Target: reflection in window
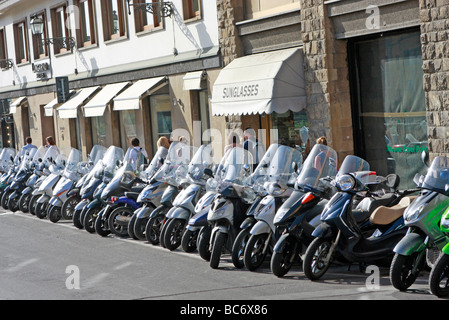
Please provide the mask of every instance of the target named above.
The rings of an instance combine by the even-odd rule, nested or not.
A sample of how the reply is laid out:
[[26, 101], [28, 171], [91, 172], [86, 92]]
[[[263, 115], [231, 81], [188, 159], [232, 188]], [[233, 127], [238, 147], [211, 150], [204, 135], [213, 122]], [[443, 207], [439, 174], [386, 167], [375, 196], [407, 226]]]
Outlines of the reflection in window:
[[106, 127], [105, 120], [104, 116], [100, 116], [96, 117], [92, 117], [91, 119], [92, 135], [93, 145], [99, 145], [106, 146]]
[[278, 130], [274, 132], [275, 136], [271, 138], [273, 143], [278, 143], [292, 147], [296, 148], [302, 151], [305, 151], [307, 145], [308, 135], [308, 122], [306, 113], [305, 109], [300, 112], [295, 112], [289, 111], [285, 113], [279, 114], [281, 113], [271, 113], [272, 129]]

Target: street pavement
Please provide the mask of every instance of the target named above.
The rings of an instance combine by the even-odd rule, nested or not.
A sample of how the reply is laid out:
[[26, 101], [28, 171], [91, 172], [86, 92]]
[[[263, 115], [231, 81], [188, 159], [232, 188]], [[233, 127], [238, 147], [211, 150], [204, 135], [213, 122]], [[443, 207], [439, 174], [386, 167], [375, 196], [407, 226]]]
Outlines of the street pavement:
[[399, 292], [391, 286], [388, 275], [388, 269], [380, 269], [379, 281], [371, 281], [370, 274], [361, 273], [357, 265], [353, 265], [350, 270], [345, 266], [331, 267], [323, 278], [315, 282], [308, 280], [303, 274], [298, 264], [283, 278], [277, 278], [270, 271], [268, 260], [257, 272], [234, 268], [229, 255], [224, 255], [218, 269], [213, 269], [196, 253], [186, 253], [180, 249], [172, 251], [145, 242], [111, 236], [103, 237], [75, 228], [70, 220], [53, 223], [46, 219], [41, 220], [32, 215], [19, 212], [14, 213], [0, 209], [0, 300], [157, 300], [186, 301], [256, 301], [335, 300], [441, 300], [430, 294], [427, 283], [428, 273], [424, 273], [407, 292]]

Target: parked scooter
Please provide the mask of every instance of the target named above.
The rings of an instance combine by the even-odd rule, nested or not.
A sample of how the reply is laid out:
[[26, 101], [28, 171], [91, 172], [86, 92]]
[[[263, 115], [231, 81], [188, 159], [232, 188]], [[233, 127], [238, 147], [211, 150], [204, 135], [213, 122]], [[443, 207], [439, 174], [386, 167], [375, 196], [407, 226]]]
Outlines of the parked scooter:
[[187, 185], [176, 197], [173, 203], [173, 206], [166, 215], [166, 220], [163, 235], [164, 239], [163, 243], [166, 248], [172, 251], [178, 248], [181, 244], [182, 237], [189, 219], [190, 219], [194, 212], [195, 206], [200, 198], [204, 195], [207, 178], [210, 177], [204, 172], [211, 169], [213, 165], [213, 155], [211, 145], [202, 145], [195, 153], [187, 168], [186, 181], [181, 181], [181, 186], [184, 182]]
[[165, 184], [156, 180], [153, 178], [156, 173], [163, 164], [168, 153], [168, 149], [162, 146], [160, 146], [157, 151], [148, 167], [144, 171], [141, 178], [149, 184], [140, 192], [140, 193], [136, 201], [142, 205], [134, 212], [128, 224], [128, 233], [130, 237], [136, 240], [145, 240], [145, 229], [151, 213], [159, 204], [159, 200], [165, 188]]
[[91, 150], [87, 157], [86, 161], [80, 166], [79, 170], [81, 177], [76, 183], [72, 189], [67, 192], [67, 198], [64, 202], [61, 209], [61, 214], [64, 219], [72, 220], [73, 222], [73, 217], [76, 207], [81, 200], [80, 192], [82, 187], [91, 176], [89, 174], [93, 169], [98, 162], [103, 158], [105, 153], [107, 149], [103, 146], [99, 145], [94, 145]]
[[405, 237], [398, 243], [394, 249], [395, 255], [391, 264], [390, 273], [390, 279], [393, 286], [397, 289], [403, 291], [409, 288], [415, 281], [426, 264], [432, 269], [444, 246], [449, 242], [449, 237], [440, 227], [440, 222], [441, 218], [449, 206], [449, 190], [446, 189], [449, 177], [449, 158], [443, 157], [435, 157], [425, 176], [415, 175], [414, 180], [418, 187], [421, 191], [419, 195], [405, 211], [404, 214], [405, 226], [409, 228]]
[[11, 148], [3, 148], [0, 157], [0, 165], [4, 172], [1, 178], [0, 183], [0, 198], [2, 198], [6, 190], [11, 183], [14, 177], [17, 172], [19, 164], [18, 161], [19, 153], [15, 149]]
[[270, 265], [271, 270], [276, 277], [283, 277], [289, 271], [294, 263], [301, 261], [301, 257], [312, 240], [313, 240], [312, 233], [315, 228], [320, 222], [320, 215], [328, 201], [335, 192], [335, 190], [330, 183], [337, 173], [337, 166], [338, 162], [337, 153], [333, 149], [328, 146], [320, 144], [316, 144], [312, 149], [302, 167], [301, 171], [294, 184], [294, 190], [289, 197], [276, 212], [273, 223], [281, 235], [273, 249]]
[[[64, 203], [67, 199], [67, 195], [70, 190], [75, 186], [77, 181], [81, 178], [81, 174], [85, 171], [82, 168], [82, 154], [79, 150], [72, 148], [69, 153], [66, 161], [65, 166], [60, 178], [57, 183], [53, 189], [53, 195], [49, 202], [47, 212], [49, 220], [54, 223], [58, 222], [62, 217], [62, 207]], [[64, 217], [64, 219], [68, 219], [72, 217]]]
[[94, 225], [99, 211], [105, 206], [105, 202], [101, 198], [101, 193], [113, 177], [117, 168], [117, 164], [123, 161], [124, 154], [123, 149], [115, 146], [110, 146], [106, 151], [101, 159], [96, 163], [94, 167], [89, 173], [85, 181], [81, 187], [79, 195], [81, 200], [75, 207], [72, 221], [75, 226], [80, 229], [84, 228], [90, 233], [94, 233], [95, 229]]
[[[52, 157], [48, 159], [49, 163], [48, 171], [49, 173], [38, 189], [33, 191], [33, 195], [40, 195], [36, 202], [35, 209], [34, 208], [36, 217], [42, 219], [47, 216], [47, 210], [49, 206], [49, 202], [53, 194], [53, 189], [56, 185], [60, 178], [65, 168], [68, 153], [66, 149], [59, 153], [55, 159]], [[47, 157], [48, 150], [46, 154]]]
[[302, 164], [302, 155], [298, 150], [284, 145], [272, 144], [267, 151], [267, 162], [262, 164], [267, 166], [267, 178], [263, 185], [268, 194], [262, 199], [258, 208], [254, 216], [257, 222], [250, 230], [250, 236], [246, 245], [243, 258], [245, 267], [251, 271], [256, 270], [264, 261], [267, 255], [273, 251], [273, 248], [280, 235], [279, 231], [275, 226], [273, 221], [276, 213], [279, 208], [287, 198], [291, 195], [292, 191], [291, 187], [298, 176], [296, 171]]
[[187, 172], [187, 167], [193, 155], [194, 148], [187, 145], [182, 142], [176, 141], [171, 143], [164, 163], [152, 178], [167, 185], [160, 199], [160, 205], [151, 212], [145, 228], [145, 237], [150, 244], [157, 245], [164, 239], [161, 236], [163, 227], [166, 219], [166, 214], [173, 205], [173, 202], [179, 192], [181, 187], [180, 182], [182, 178], [186, 176]]
[[9, 209], [10, 211], [15, 212], [19, 209], [19, 200], [22, 192], [26, 187], [26, 182], [28, 178], [32, 175], [32, 161], [33, 157], [37, 150], [37, 147], [28, 149], [25, 153], [20, 155], [20, 165], [17, 172], [12, 180], [11, 185], [7, 187], [9, 192], [5, 192], [2, 197], [2, 205], [5, 209]]
[[[117, 165], [121, 167], [115, 172], [114, 176], [106, 186], [102, 192], [101, 197], [102, 201], [107, 204], [98, 213], [95, 223], [95, 230], [97, 234], [104, 237], [110, 234], [113, 228], [116, 234], [125, 236], [128, 235], [126, 228], [127, 228], [127, 224], [122, 224], [109, 219], [113, 210], [120, 206], [131, 203], [129, 201], [118, 198], [125, 194], [125, 192], [134, 192], [135, 194], [133, 200], [136, 205], [138, 203], [134, 200], [137, 200], [138, 192], [142, 191], [144, 187], [143, 181], [138, 178], [131, 164], [131, 154], [132, 148], [128, 148], [123, 160], [123, 164], [117, 163]], [[136, 168], [140, 168], [140, 164], [136, 164]]]
[[[334, 195], [327, 205], [321, 215], [322, 223], [316, 227], [312, 234], [316, 238], [311, 242], [306, 251], [303, 262], [303, 269], [305, 276], [312, 280], [317, 280], [325, 274], [333, 258], [340, 256], [348, 263], [358, 262], [363, 269], [365, 263], [375, 263], [385, 261], [391, 263], [394, 247], [407, 232], [402, 215], [404, 210], [410, 204], [411, 199], [408, 195], [416, 190], [395, 191], [399, 183], [399, 177], [395, 175], [389, 175], [388, 179], [378, 176], [374, 172], [369, 170], [369, 163], [358, 157], [350, 155], [346, 157], [335, 179], [335, 185], [339, 192]], [[355, 197], [363, 192], [369, 205], [366, 211], [355, 212], [352, 205]], [[370, 232], [364, 232], [360, 227], [360, 222], [368, 218], [372, 226]], [[374, 192], [382, 182], [392, 189], [388, 193], [381, 197], [381, 191]]]
[[45, 165], [43, 161], [45, 155], [46, 149], [43, 145], [37, 149], [34, 155], [32, 161], [33, 172], [31, 176], [27, 180], [25, 184], [26, 188], [22, 190], [19, 201], [19, 208], [22, 212], [26, 213], [30, 211], [30, 201], [32, 197], [32, 193], [34, 189], [38, 188], [44, 179], [40, 177], [42, 177], [44, 173], [43, 172]]
[[[444, 232], [445, 238], [445, 244], [440, 251], [442, 251], [438, 259], [435, 263], [432, 269], [429, 277], [429, 281], [430, 289], [433, 294], [438, 297], [445, 297], [449, 296], [449, 232], [449, 208], [447, 208], [444, 214], [441, 219], [440, 228], [441, 231]], [[447, 175], [447, 170], [449, 169], [446, 165], [446, 169], [443, 175]], [[449, 188], [447, 184], [445, 184], [445, 190], [448, 190]]]
[[251, 203], [254, 201], [254, 193], [248, 192], [244, 187], [248, 188], [247, 182], [252, 172], [252, 166], [253, 162], [252, 155], [242, 148], [238, 147], [234, 147], [226, 153], [222, 168], [217, 174], [215, 178], [217, 194], [213, 202], [207, 218], [212, 227], [210, 245], [211, 250], [210, 265], [213, 269], [218, 268], [223, 251], [231, 252], [233, 243], [240, 230], [239, 228]]

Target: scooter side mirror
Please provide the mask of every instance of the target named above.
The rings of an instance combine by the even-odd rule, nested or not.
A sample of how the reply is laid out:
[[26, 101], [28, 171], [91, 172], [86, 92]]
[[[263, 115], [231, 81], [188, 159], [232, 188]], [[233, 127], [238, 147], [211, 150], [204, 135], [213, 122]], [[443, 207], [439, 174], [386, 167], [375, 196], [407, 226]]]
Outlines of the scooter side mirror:
[[424, 177], [418, 173], [416, 174], [415, 175], [413, 179], [413, 181], [419, 188], [422, 182], [423, 178], [420, 177]]
[[429, 161], [429, 154], [428, 150], [426, 150], [421, 153], [421, 158], [426, 167], [429, 167], [430, 166]]
[[204, 174], [213, 178], [213, 173], [211, 169], [209, 168], [205, 168], [204, 170]]
[[447, 193], [449, 190], [449, 184], [445, 184], [445, 192]]

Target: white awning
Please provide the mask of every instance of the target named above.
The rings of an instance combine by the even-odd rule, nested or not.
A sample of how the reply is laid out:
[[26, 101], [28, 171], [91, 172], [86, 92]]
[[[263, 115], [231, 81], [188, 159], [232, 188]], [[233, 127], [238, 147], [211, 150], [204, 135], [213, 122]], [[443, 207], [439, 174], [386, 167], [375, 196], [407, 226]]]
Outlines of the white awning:
[[115, 97], [130, 83], [128, 82], [123, 82], [121, 83], [109, 84], [102, 88], [100, 92], [93, 97], [84, 107], [84, 113], [85, 117], [93, 117], [102, 116], [107, 106], [112, 100]]
[[[59, 106], [60, 105], [58, 102], [58, 98], [56, 98], [50, 102], [46, 105], [44, 106], [45, 116], [53, 116], [53, 112], [54, 108]], [[77, 91], [73, 90], [69, 92], [72, 95]]]
[[113, 110], [117, 111], [120, 110], [131, 110], [140, 108], [140, 101], [143, 96], [148, 94], [162, 83], [166, 81], [166, 76], [148, 79], [139, 80], [115, 98], [113, 99], [114, 103]]
[[203, 71], [198, 71], [196, 72], [187, 73], [183, 78], [183, 90], [199, 90], [203, 89], [202, 85], [202, 81], [205, 77], [207, 72]]
[[96, 86], [94, 87], [90, 87], [81, 89], [71, 96], [69, 100], [63, 104], [57, 109], [59, 118], [77, 118], [77, 111], [79, 106], [83, 105], [86, 101], [88, 99], [101, 87]]
[[27, 98], [26, 96], [22, 96], [15, 100], [10, 104], [10, 114], [16, 113], [17, 109], [18, 105], [19, 107], [23, 101]]
[[302, 49], [294, 48], [251, 55], [235, 59], [221, 71], [214, 85], [211, 103], [212, 112], [214, 116], [230, 115], [259, 114], [284, 113], [288, 111], [298, 112], [306, 107], [306, 98]]

